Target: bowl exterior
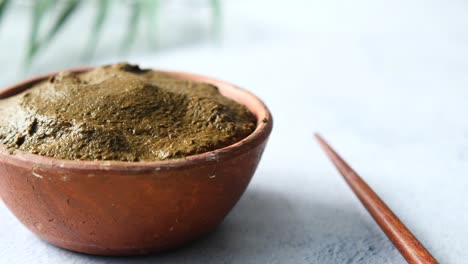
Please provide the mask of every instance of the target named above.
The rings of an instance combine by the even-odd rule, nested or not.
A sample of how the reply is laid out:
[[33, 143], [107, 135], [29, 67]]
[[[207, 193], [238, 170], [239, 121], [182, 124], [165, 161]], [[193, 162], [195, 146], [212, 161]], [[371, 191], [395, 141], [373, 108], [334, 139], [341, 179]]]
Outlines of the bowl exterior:
[[43, 168], [6, 158], [0, 159], [0, 193], [3, 201], [19, 220], [33, 232], [43, 239], [57, 246], [76, 251], [93, 254], [108, 255], [129, 255], [149, 253], [177, 247], [213, 230], [223, 219], [236, 203], [246, 188], [257, 166], [265, 146], [266, 141], [249, 151], [221, 162], [213, 156], [203, 164], [171, 169], [157, 167], [150, 171], [115, 171], [102, 168], [85, 172], [78, 169]]

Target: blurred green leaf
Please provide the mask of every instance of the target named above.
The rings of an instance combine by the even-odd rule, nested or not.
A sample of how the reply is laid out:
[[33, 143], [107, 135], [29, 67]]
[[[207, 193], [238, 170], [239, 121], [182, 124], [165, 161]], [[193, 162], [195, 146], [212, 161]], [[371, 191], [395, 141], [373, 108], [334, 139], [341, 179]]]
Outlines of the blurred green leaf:
[[46, 36], [45, 40], [43, 41], [46, 43], [53, 39], [57, 33], [65, 24], [72, 15], [77, 8], [81, 2], [80, 0], [68, 0], [65, 5], [64, 7], [59, 14], [58, 18], [53, 25], [51, 29]]
[[80, 0], [68, 0], [60, 11], [57, 20], [53, 24], [51, 28], [43, 39], [39, 38], [40, 29], [41, 23], [44, 19], [45, 13], [55, 5], [57, 1], [53, 0], [36, 0], [33, 10], [33, 22], [32, 29], [30, 37], [30, 44], [27, 57], [27, 64], [29, 65], [39, 49], [45, 44], [49, 42], [54, 38], [57, 33], [71, 16], [80, 4]]
[[30, 37], [28, 50], [26, 60], [26, 64], [29, 65], [34, 57], [38, 50], [40, 45], [39, 40], [39, 33], [41, 22], [44, 20], [42, 19], [47, 10], [53, 7], [55, 0], [35, 0], [32, 11], [32, 21]]
[[155, 44], [157, 40], [156, 38], [158, 29], [157, 25], [157, 21], [159, 14], [159, 10], [160, 0], [146, 0], [144, 9], [147, 16], [148, 26], [148, 34], [151, 44]]
[[[77, 10], [82, 3], [87, 1], [79, 0], [30, 0], [33, 6], [32, 11], [32, 20], [31, 31], [29, 37], [30, 39], [25, 61], [28, 66], [38, 52], [55, 37]], [[131, 4], [129, 8], [128, 23], [126, 32], [122, 39], [121, 46], [121, 52], [128, 52], [134, 43], [139, 29], [139, 24], [143, 14], [147, 20], [147, 27], [149, 39], [153, 45], [157, 40], [158, 20], [161, 7], [161, 0], [132, 0], [126, 2]], [[86, 49], [83, 57], [88, 59], [92, 57], [98, 44], [104, 24], [109, 15], [109, 8], [118, 1], [103, 0], [94, 0], [98, 5], [95, 19]], [[211, 5], [212, 15], [212, 33], [214, 38], [220, 39], [222, 17], [221, 0], [209, 0]], [[0, 20], [8, 4], [14, 2], [10, 0], [0, 0]], [[56, 15], [49, 13], [54, 8], [59, 10]], [[51, 17], [56, 19], [50, 23], [44, 23]], [[52, 25], [48, 28], [44, 28], [44, 25]]]
[[140, 18], [142, 11], [142, 7], [143, 5], [141, 0], [135, 0], [132, 5], [131, 8], [131, 12], [129, 17], [128, 28], [126, 35], [122, 43], [121, 51], [124, 52], [128, 52], [128, 51], [134, 42], [136, 34], [138, 30], [138, 26]]
[[4, 14], [4, 12], [7, 8], [10, 2], [10, 0], [0, 0], [0, 22], [2, 18], [2, 17]]
[[98, 46], [99, 37], [101, 33], [104, 22], [108, 15], [109, 5], [110, 1], [108, 0], [99, 0], [97, 1], [98, 7], [98, 11], [96, 15], [91, 36], [88, 43], [85, 53], [84, 58], [86, 59], [90, 59], [94, 54], [97, 44]]
[[213, 21], [212, 28], [212, 32], [215, 38], [218, 40], [220, 39], [222, 25], [221, 27], [222, 15], [222, 13], [221, 0], [211, 0], [212, 10]]

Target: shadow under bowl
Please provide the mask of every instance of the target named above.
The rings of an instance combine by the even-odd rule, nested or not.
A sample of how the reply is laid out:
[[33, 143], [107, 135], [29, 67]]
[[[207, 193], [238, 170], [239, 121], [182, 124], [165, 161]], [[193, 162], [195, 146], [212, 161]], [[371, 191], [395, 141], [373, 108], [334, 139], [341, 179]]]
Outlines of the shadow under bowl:
[[[167, 72], [178, 77], [215, 84], [223, 95], [246, 106], [257, 118], [257, 127], [251, 135], [234, 144], [217, 150], [173, 160], [148, 162], [94, 161], [64, 160], [17, 151], [11, 153], [5, 146], [0, 144], [0, 196], [8, 208], [24, 225], [41, 238], [57, 246], [79, 252], [101, 255], [134, 255], [151, 253], [175, 248], [193, 240], [215, 229], [234, 206], [244, 192], [258, 165], [272, 128], [272, 117], [265, 105], [254, 95], [231, 84], [211, 78], [193, 74], [178, 72]], [[5, 98], [19, 93], [55, 74], [51, 73], [31, 79], [9, 87], [0, 92], [0, 98]], [[79, 68], [71, 71], [82, 72], [91, 68]]]

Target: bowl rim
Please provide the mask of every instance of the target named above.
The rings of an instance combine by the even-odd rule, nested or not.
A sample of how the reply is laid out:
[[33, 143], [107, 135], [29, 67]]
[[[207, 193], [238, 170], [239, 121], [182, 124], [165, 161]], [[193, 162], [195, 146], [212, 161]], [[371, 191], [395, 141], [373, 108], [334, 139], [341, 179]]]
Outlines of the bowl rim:
[[[202, 153], [179, 158], [160, 161], [138, 161], [134, 162], [110, 160], [69, 160], [34, 154], [24, 151], [16, 149], [12, 150], [7, 148], [4, 144], [0, 143], [0, 162], [5, 162], [14, 163], [23, 167], [31, 166], [34, 168], [55, 168], [75, 170], [112, 171], [163, 171], [176, 168], [183, 168], [197, 166], [204, 163], [214, 162], [218, 163], [224, 160], [228, 160], [248, 151], [267, 140], [271, 132], [273, 125], [272, 115], [267, 107], [262, 100], [250, 92], [233, 84], [208, 76], [186, 72], [152, 68], [153, 70], [197, 81], [202, 81], [222, 87], [221, 89], [231, 90], [243, 97], [248, 99], [258, 110], [255, 112], [249, 109], [257, 118], [257, 124], [255, 129], [250, 135], [235, 143], [222, 148]], [[17, 94], [29, 89], [33, 86], [62, 71], [56, 71], [36, 76], [8, 86], [0, 90], [0, 99], [4, 99]], [[94, 69], [96, 67], [79, 67], [63, 70], [68, 72], [81, 73]], [[229, 98], [239, 103], [236, 99]]]

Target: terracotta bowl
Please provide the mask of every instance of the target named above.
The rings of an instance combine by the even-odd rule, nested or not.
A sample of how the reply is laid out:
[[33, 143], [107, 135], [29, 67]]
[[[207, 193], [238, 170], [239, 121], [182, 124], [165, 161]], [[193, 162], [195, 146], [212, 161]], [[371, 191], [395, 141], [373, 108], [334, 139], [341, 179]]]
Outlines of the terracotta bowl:
[[[231, 84], [211, 78], [187, 73], [168, 72], [175, 75], [193, 80], [211, 83], [219, 87], [222, 94], [244, 105], [256, 115], [258, 122], [254, 132], [241, 141], [221, 149], [180, 159], [154, 162], [88, 161], [65, 160], [53, 158], [16, 151], [13, 155], [0, 143], [0, 195], [6, 205], [21, 222], [41, 238], [57, 246], [80, 252], [102, 255], [128, 255], [145, 254], [175, 248], [215, 229], [236, 203], [244, 192], [258, 165], [272, 128], [272, 117], [265, 105], [254, 95]], [[42, 76], [8, 87], [0, 92], [0, 98], [11, 96], [27, 89], [55, 73]], [[72, 70], [78, 72], [89, 70], [89, 67]]]

